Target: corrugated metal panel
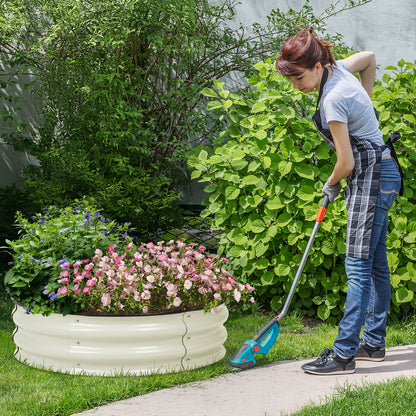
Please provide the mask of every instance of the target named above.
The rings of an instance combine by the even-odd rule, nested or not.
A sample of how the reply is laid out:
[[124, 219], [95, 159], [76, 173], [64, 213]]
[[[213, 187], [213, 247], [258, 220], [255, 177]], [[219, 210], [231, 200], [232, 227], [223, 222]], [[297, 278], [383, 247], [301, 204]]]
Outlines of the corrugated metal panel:
[[16, 327], [13, 337], [16, 346], [15, 357], [20, 361], [32, 366], [74, 374], [108, 375], [123, 374], [141, 375], [153, 373], [165, 373], [200, 367], [218, 361], [225, 356], [224, 344], [227, 334], [223, 324], [228, 317], [228, 309], [224, 306], [218, 307], [218, 315], [206, 314], [200, 311], [148, 316], [122, 316], [116, 317], [72, 315], [63, 316], [58, 314], [47, 316], [25, 314], [22, 307], [16, 306], [13, 316]]

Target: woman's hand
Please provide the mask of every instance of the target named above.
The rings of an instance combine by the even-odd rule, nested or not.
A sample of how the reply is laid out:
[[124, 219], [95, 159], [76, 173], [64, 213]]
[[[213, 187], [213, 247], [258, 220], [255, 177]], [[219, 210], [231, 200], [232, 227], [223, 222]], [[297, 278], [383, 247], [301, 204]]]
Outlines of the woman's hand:
[[360, 82], [371, 98], [374, 83], [376, 74], [376, 61], [374, 52], [364, 51], [355, 54], [349, 57], [344, 59], [344, 61], [348, 66], [351, 73], [358, 73], [360, 78]]

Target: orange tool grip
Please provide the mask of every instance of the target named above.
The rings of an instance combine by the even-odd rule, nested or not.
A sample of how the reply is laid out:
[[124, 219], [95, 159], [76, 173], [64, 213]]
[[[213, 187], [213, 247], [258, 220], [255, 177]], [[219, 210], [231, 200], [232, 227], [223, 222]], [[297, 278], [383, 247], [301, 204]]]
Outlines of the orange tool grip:
[[317, 222], [321, 223], [323, 220], [326, 214], [327, 210], [327, 208], [320, 206], [322, 207], [319, 207], [316, 219], [316, 223]]

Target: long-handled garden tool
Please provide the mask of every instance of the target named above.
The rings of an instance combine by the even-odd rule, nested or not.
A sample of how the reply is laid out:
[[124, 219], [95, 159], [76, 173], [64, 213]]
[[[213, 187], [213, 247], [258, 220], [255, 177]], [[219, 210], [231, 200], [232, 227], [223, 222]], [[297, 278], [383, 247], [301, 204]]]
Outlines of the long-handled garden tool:
[[278, 323], [286, 314], [305, 264], [319, 227], [325, 216], [329, 202], [329, 198], [325, 195], [322, 203], [318, 211], [314, 228], [310, 237], [305, 251], [290, 290], [282, 311], [255, 334], [252, 338], [248, 340], [234, 353], [229, 362], [229, 366], [233, 369], [248, 369], [254, 367], [256, 362], [253, 354], [260, 354], [267, 355], [276, 340], [279, 333], [279, 327]]

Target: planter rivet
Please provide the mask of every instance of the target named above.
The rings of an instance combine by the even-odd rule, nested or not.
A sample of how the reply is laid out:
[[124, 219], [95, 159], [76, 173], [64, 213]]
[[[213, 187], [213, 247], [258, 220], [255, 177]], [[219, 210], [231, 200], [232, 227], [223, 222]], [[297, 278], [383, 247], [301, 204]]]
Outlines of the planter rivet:
[[78, 342], [77, 340], [76, 345], [78, 345], [79, 347], [80, 343], [79, 340]]

